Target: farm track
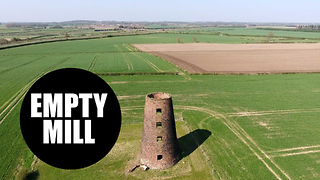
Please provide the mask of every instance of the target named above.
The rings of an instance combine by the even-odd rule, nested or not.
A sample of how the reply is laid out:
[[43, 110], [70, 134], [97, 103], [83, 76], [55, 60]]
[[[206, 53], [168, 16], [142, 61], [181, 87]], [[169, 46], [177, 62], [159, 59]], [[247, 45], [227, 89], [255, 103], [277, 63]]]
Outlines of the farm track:
[[[155, 70], [158, 72], [163, 72], [163, 71], [147, 59], [142, 57], [143, 56], [141, 56], [136, 53], [140, 53], [139, 52], [133, 51], [128, 47], [124, 44], [123, 43], [123, 47], [124, 47], [130, 51], [126, 51], [129, 52], [130, 52], [139, 59], [143, 61], [150, 66]], [[127, 67], [129, 70], [133, 70], [133, 68], [132, 64], [126, 55], [125, 56], [123, 52], [122, 55], [124, 58], [126, 62], [127, 66]], [[118, 52], [122, 52], [122, 50], [120, 49], [118, 45], [113, 45], [120, 51]]]
[[[71, 58], [72, 57], [69, 57], [51, 66], [46, 70], [42, 72], [28, 83], [15, 94], [4, 103], [2, 105], [0, 108], [1, 110], [3, 107], [7, 107], [0, 112], [1, 121], [0, 119], [0, 124], [2, 123], [7, 116], [12, 110], [16, 105], [17, 103], [21, 101], [21, 100], [25, 94], [25, 93], [31, 86], [35, 81], [48, 72], [55, 67], [65, 62]], [[16, 68], [24, 66], [40, 60], [46, 57], [44, 56], [40, 57], [33, 60], [10, 68], [0, 71], [0, 74], [6, 72], [13, 70]], [[74, 54], [95, 53], [97, 52], [77, 52], [75, 53], [39, 53], [45, 55], [60, 54], [58, 55], [65, 54], [69, 54], [67, 55]], [[98, 58], [99, 58], [100, 54], [97, 54], [90, 65], [89, 70], [93, 69]], [[30, 55], [28, 54], [11, 54], [7, 55], [0, 55], [0, 56], [11, 57], [9, 56], [24, 55]], [[117, 53], [120, 51], [109, 51], [112, 53]], [[6, 61], [10, 60], [12, 59], [8, 58], [3, 61]], [[128, 53], [133, 51], [127, 51]], [[103, 52], [106, 53], [110, 53], [108, 52]], [[129, 47], [128, 50], [130, 50]]]
[[320, 146], [320, 145], [316, 145], [312, 146], [305, 146], [301, 147], [289, 148], [283, 149], [272, 151], [268, 151], [269, 153], [278, 152], [285, 152], [297, 150], [303, 150], [313, 148], [319, 148]]
[[[11, 101], [6, 101], [11, 103], [0, 113], [0, 117], [2, 117], [0, 120], [0, 125], [2, 124], [7, 117], [14, 109], [20, 102], [24, 97], [30, 87], [40, 78], [44, 75], [49, 72], [56, 67], [72, 58], [69, 57], [68, 58], [64, 58], [64, 59], [52, 65], [42, 72], [40, 73], [26, 85], [22, 88], [19, 91], [19, 92], [9, 99], [14, 99]], [[14, 159], [12, 159], [9, 163], [4, 173], [3, 174], [2, 178], [5, 178], [8, 172], [8, 171], [12, 165], [12, 164], [14, 161]]]
[[130, 60], [128, 59], [127, 55], [126, 55], [123, 53], [121, 53], [126, 63], [128, 70], [133, 70], [134, 69], [132, 64]]
[[131, 45], [127, 44], [121, 44], [131, 52], [136, 51], [131, 49], [132, 48], [133, 48]]
[[312, 109], [298, 109], [284, 110], [280, 110], [262, 111], [252, 111], [232, 113], [228, 113], [228, 116], [233, 117], [238, 117], [255, 116], [259, 116], [272, 115], [287, 114], [302, 113], [319, 112], [320, 112], [320, 108], [314, 108]]
[[[210, 158], [207, 154], [206, 151], [205, 151], [203, 146], [199, 146], [202, 144], [200, 143], [199, 143], [198, 139], [192, 134], [191, 133], [192, 138], [194, 141], [195, 143], [196, 141], [197, 146], [200, 150], [201, 154], [204, 156], [205, 160], [205, 161], [207, 165], [210, 169], [211, 170], [210, 173], [212, 177], [213, 180], [215, 176], [214, 173], [214, 169], [213, 165], [209, 163]], [[195, 129], [191, 129], [191, 128], [186, 121], [183, 120], [183, 117], [182, 120], [187, 128], [188, 129], [188, 133], [190, 133]], [[217, 174], [221, 180], [221, 178], [222, 178], [218, 172]]]
[[150, 66], [155, 70], [158, 72], [163, 72], [163, 71], [151, 62], [147, 59], [141, 56], [136, 53], [132, 54], [142, 60]]
[[[283, 178], [279, 177], [284, 175], [287, 179], [291, 179], [271, 158], [265, 153], [249, 135], [235, 122], [233, 122], [225, 116], [224, 115], [214, 111], [204, 108], [195, 107], [189, 106], [176, 106], [177, 109], [195, 110], [209, 114], [212, 117], [222, 120], [222, 123], [226, 126], [244, 143], [252, 152], [267, 168], [277, 179], [281, 179]], [[277, 169], [277, 171], [281, 171], [277, 172], [273, 169]], [[280, 173], [281, 172], [282, 175], [279, 175]], [[270, 167], [273, 166], [275, 167]]]
[[272, 151], [268, 151], [268, 152], [270, 155], [270, 157], [282, 157], [291, 156], [307, 154], [317, 153], [320, 152], [320, 145], [315, 145], [313, 146], [308, 146], [298, 147], [282, 149]]
[[[48, 68], [44, 71], [40, 73], [26, 85], [18, 91], [19, 92], [12, 97], [5, 103], [0, 107], [2, 107], [6, 106], [6, 108], [0, 112], [0, 117], [2, 117], [0, 120], [0, 125], [2, 124], [5, 119], [16, 106], [23, 98], [26, 93], [31, 86], [40, 78], [44, 75], [49, 72], [56, 67], [72, 58], [69, 57], [68, 58], [64, 58], [64, 59], [54, 64]], [[12, 101], [9, 100], [12, 99]]]
[[[289, 175], [274, 162], [272, 158], [274, 156], [269, 156], [251, 137], [239, 124], [233, 121], [232, 121], [226, 116], [220, 113], [206, 108], [191, 106], [186, 106], [176, 105], [175, 104], [174, 109], [178, 109], [196, 111], [202, 112], [208, 114], [212, 117], [216, 119], [221, 121], [233, 134], [237, 136], [239, 140], [243, 142], [248, 148], [264, 165], [276, 178], [280, 180], [283, 179], [291, 179]], [[131, 107], [125, 107], [121, 109], [123, 110], [132, 110], [143, 109], [143, 106], [133, 106]], [[203, 154], [204, 157], [207, 157], [207, 154]], [[201, 126], [202, 122], [201, 121], [199, 127], [202, 128]], [[201, 152], [204, 153], [203, 149]]]
[[92, 71], [96, 63], [96, 62], [99, 58], [101, 54], [99, 54], [95, 56], [90, 65], [88, 69], [90, 71]]
[[269, 157], [284, 157], [298, 155], [302, 155], [315, 153], [319, 153], [320, 152], [319, 148], [318, 150], [314, 150], [302, 151], [289, 153], [281, 154], [272, 155]]

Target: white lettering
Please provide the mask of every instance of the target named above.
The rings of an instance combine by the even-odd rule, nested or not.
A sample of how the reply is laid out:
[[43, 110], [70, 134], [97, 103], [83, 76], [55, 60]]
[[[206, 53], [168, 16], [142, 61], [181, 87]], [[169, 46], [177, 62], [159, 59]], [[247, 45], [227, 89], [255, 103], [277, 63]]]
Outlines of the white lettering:
[[71, 120], [65, 120], [65, 144], [71, 144], [72, 139], [71, 134], [72, 136], [72, 127]]
[[55, 120], [53, 121], [54, 125], [54, 127], [52, 127], [52, 121], [50, 120], [43, 120], [43, 143], [45, 144], [49, 144], [49, 138], [50, 136], [50, 140], [51, 144], [62, 144], [63, 142], [63, 124], [62, 120]]
[[78, 105], [78, 96], [76, 94], [70, 93], [66, 93], [65, 96], [65, 117], [71, 117], [71, 109], [77, 107]]
[[89, 99], [93, 98], [92, 97], [92, 93], [80, 93], [79, 96], [80, 99], [82, 99], [82, 117], [89, 117]]
[[76, 144], [83, 144], [83, 139], [80, 138], [80, 120], [74, 120], [73, 123], [73, 127], [74, 125], [73, 130], [73, 143]]
[[42, 113], [40, 112], [38, 112], [38, 108], [42, 107], [41, 106], [41, 103], [38, 102], [38, 99], [41, 99], [41, 94], [39, 93], [31, 93], [31, 117], [42, 117]]
[[[62, 93], [54, 93], [54, 101], [51, 93], [44, 93], [43, 96], [43, 117], [60, 117], [60, 118], [63, 117], [63, 104]], [[50, 112], [50, 116], [49, 116], [49, 112]], [[57, 116], [56, 116], [56, 112], [57, 112]]]
[[85, 120], [85, 144], [95, 144], [95, 139], [92, 139], [91, 136], [91, 120]]
[[101, 96], [101, 100], [99, 97], [99, 93], [95, 93], [93, 94], [94, 98], [95, 102], [96, 102], [97, 110], [97, 117], [103, 117], [103, 110], [107, 96], [109, 94], [105, 93], [102, 93]]

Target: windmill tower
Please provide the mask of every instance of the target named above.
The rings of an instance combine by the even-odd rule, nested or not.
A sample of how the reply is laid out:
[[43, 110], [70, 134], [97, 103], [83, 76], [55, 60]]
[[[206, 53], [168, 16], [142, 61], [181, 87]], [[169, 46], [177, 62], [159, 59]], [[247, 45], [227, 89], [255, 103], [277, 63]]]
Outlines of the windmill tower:
[[144, 113], [144, 117], [143, 132], [141, 148], [141, 163], [147, 166], [152, 169], [165, 169], [172, 166], [179, 161], [179, 156], [180, 154], [176, 134], [175, 122], [174, 117], [172, 101], [172, 96], [169, 94], [159, 92], [148, 94], [146, 97]]

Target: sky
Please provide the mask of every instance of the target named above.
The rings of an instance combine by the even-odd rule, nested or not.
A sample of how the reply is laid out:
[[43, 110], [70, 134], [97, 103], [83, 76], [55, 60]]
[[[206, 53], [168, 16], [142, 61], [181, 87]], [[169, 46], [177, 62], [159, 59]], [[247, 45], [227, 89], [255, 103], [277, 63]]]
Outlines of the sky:
[[110, 20], [121, 21], [186, 21], [190, 22], [201, 21], [248, 22], [289, 22], [312, 23], [320, 23], [320, 0], [244, 0], [240, 1], [232, 0], [130, 0], [111, 0], [40, 0], [0, 0], [0, 22], [55, 22], [75, 20], [89, 20], [106, 21]]

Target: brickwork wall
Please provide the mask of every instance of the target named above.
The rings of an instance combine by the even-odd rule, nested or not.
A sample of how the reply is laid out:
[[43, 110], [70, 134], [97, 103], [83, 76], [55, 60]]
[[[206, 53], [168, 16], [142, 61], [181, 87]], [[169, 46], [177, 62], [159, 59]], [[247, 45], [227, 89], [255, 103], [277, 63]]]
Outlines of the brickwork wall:
[[146, 165], [152, 169], [164, 169], [172, 166], [179, 161], [179, 156], [180, 154], [177, 139], [176, 132], [172, 102], [172, 98], [170, 94], [162, 93], [151, 93], [146, 96], [145, 106], [144, 113], [144, 120], [142, 141], [141, 148], [141, 163]]

